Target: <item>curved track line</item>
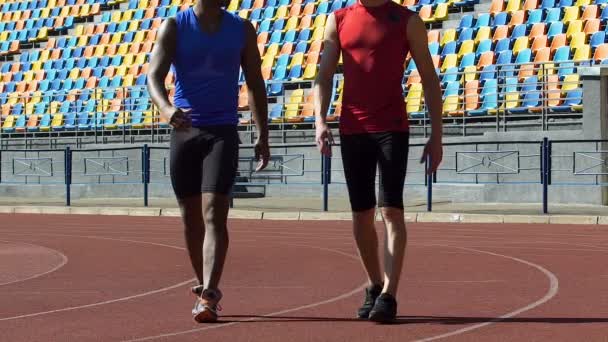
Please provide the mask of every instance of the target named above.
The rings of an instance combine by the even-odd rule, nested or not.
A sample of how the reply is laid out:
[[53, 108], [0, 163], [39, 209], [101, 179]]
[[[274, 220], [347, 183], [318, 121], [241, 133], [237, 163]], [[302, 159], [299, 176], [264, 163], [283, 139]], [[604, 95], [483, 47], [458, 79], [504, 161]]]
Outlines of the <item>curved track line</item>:
[[477, 324], [450, 332], [426, 338], [416, 340], [415, 342], [423, 342], [432, 341], [466, 333], [470, 331], [479, 329], [515, 316], [539, 306], [551, 300], [559, 292], [559, 282], [557, 276], [540, 265], [515, 257], [472, 248], [453, 246], [446, 246], [485, 254], [509, 259], [534, 268], [543, 273], [549, 280], [549, 289], [543, 297], [528, 305], [483, 323]]
[[[163, 292], [187, 285], [196, 280], [193, 278], [188, 280], [166, 287], [130, 296], [99, 302], [84, 305], [69, 307], [58, 309], [34, 313], [15, 316], [10, 317], [0, 318], [0, 322], [4, 321], [15, 320], [24, 318], [28, 318], [62, 312], [71, 311], [94, 307], [120, 302], [126, 301], [138, 298]], [[160, 246], [181, 250], [185, 250], [185, 248], [175, 246], [156, 243], [151, 243], [143, 241], [127, 240], [90, 236], [83, 236], [59, 234], [39, 234], [42, 235], [52, 235], [67, 236], [81, 238], [85, 238], [105, 240], [110, 240], [134, 243], [145, 244]]]
[[49, 248], [44, 246], [28, 243], [18, 241], [0, 240], [0, 242], [15, 243], [19, 243], [35, 247], [39, 247], [55, 253], [59, 255], [62, 259], [60, 263], [52, 268], [48, 270], [41, 273], [36, 274], [26, 278], [8, 282], [0, 283], [0, 286], [8, 285], [26, 281], [30, 280], [46, 275], [56, 271], [64, 266], [68, 263], [69, 258], [64, 254], [57, 250]]
[[[265, 317], [271, 317], [316, 307], [323, 305], [332, 303], [347, 298], [364, 290], [368, 285], [366, 281], [365, 283], [350, 291], [334, 297], [322, 301], [287, 309], [266, 314], [261, 317], [256, 317], [229, 323], [217, 325], [212, 325], [201, 328], [192, 329], [170, 333], [127, 340], [123, 342], [131, 342], [148, 341], [163, 338], [172, 337], [209, 330], [233, 326], [245, 322], [261, 320]], [[297, 244], [284, 244], [282, 245], [304, 247], [327, 251], [346, 256], [354, 260], [359, 261], [357, 256], [329, 248]]]

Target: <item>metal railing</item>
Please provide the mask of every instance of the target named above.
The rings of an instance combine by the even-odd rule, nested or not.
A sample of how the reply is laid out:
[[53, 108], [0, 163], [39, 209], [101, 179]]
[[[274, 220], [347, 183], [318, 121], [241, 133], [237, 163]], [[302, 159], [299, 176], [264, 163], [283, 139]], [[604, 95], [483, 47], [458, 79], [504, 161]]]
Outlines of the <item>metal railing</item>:
[[[432, 175], [426, 173], [430, 160], [419, 163], [423, 144], [411, 144], [409, 152], [409, 164], [405, 185], [425, 188], [427, 210], [432, 211], [433, 193], [446, 184], [512, 186], [536, 187], [541, 199], [543, 213], [547, 213], [550, 200], [550, 188], [563, 186], [608, 187], [608, 140], [550, 140], [546, 138], [539, 141], [487, 141], [460, 143], [448, 143], [444, 145], [444, 159], [438, 171]], [[167, 147], [152, 147], [144, 145], [135, 147], [98, 149], [16, 150], [0, 150], [0, 185], [65, 185], [65, 204], [71, 205], [72, 186], [121, 185], [142, 185], [143, 206], [149, 205], [150, 185], [169, 185], [169, 155]], [[266, 196], [266, 188], [276, 186], [302, 186], [322, 196], [321, 208], [326, 211], [330, 209], [330, 190], [337, 185], [345, 193], [343, 172], [340, 157], [321, 157], [312, 144], [273, 145], [273, 158], [266, 170], [256, 174], [251, 145], [242, 145], [234, 197], [249, 195]]]

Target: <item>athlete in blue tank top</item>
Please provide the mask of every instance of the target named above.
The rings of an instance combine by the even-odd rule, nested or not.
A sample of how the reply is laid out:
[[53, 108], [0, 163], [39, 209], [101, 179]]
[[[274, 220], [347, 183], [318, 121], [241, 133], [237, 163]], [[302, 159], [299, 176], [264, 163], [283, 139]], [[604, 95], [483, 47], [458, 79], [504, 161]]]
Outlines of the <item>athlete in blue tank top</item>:
[[[224, 10], [225, 4], [223, 0], [199, 0], [195, 6], [181, 12], [174, 18], [167, 19], [159, 30], [157, 41], [152, 52], [148, 77], [148, 87], [152, 100], [159, 110], [160, 114], [168, 120], [173, 128], [171, 134], [171, 154], [170, 169], [172, 185], [182, 213], [186, 242], [192, 266], [199, 283], [191, 289], [197, 297], [192, 313], [196, 322], [211, 322], [217, 320], [218, 303], [222, 297], [219, 285], [228, 246], [227, 219], [231, 192], [237, 172], [239, 140], [237, 128], [238, 120], [237, 106], [239, 72], [242, 68], [249, 91], [250, 106], [258, 131], [258, 138], [255, 145], [255, 154], [259, 162], [257, 170], [265, 169], [269, 158], [267, 118], [267, 102], [265, 85], [261, 72], [261, 61], [258, 48], [256, 31], [251, 23]], [[171, 67], [176, 77], [174, 103], [170, 102], [164, 82]]]

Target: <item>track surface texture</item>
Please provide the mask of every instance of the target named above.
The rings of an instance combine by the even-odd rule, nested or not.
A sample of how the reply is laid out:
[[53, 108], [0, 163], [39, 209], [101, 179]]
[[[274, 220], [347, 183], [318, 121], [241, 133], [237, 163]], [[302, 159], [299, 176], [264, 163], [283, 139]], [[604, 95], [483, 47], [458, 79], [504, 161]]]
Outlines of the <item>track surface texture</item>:
[[399, 316], [394, 325], [380, 325], [354, 319], [354, 315], [363, 298], [365, 279], [351, 235], [350, 222], [230, 220], [231, 246], [221, 286], [224, 293], [220, 324], [196, 324], [189, 314], [195, 299], [187, 292], [193, 281], [179, 218], [100, 216], [22, 215], [2, 215], [0, 221], [0, 341], [349, 341], [608, 341], [608, 231], [594, 226], [485, 224], [410, 224], [407, 256], [398, 296]]

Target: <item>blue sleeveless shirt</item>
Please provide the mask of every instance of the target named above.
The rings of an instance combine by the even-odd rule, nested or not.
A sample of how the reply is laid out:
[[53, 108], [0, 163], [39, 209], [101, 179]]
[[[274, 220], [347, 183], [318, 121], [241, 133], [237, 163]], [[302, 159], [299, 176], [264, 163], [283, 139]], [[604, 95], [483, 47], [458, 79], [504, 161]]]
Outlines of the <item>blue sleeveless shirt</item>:
[[206, 33], [201, 30], [194, 12], [193, 7], [178, 13], [176, 17], [177, 29], [177, 40], [176, 53], [172, 65], [172, 69], [175, 76], [175, 86], [174, 105], [180, 109], [189, 109], [193, 127], [221, 125], [238, 125], [238, 85], [241, 56], [245, 43], [244, 23], [241, 18], [224, 10], [219, 30], [212, 34]]

